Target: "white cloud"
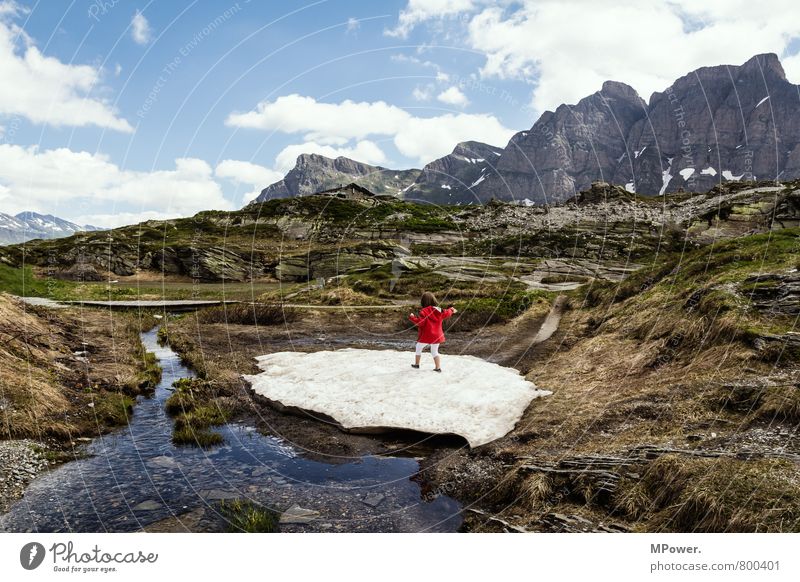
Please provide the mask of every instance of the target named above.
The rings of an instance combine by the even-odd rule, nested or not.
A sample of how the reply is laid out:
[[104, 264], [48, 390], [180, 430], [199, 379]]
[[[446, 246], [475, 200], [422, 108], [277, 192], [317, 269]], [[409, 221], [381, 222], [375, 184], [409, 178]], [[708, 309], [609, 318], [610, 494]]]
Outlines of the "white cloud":
[[432, 87], [428, 86], [422, 87], [419, 86], [414, 88], [412, 92], [412, 97], [417, 101], [429, 101], [432, 97]]
[[360, 140], [352, 147], [339, 147], [313, 142], [309, 142], [287, 146], [277, 155], [275, 165], [276, 171], [284, 174], [294, 167], [297, 157], [301, 154], [317, 154], [332, 158], [343, 156], [354, 160], [372, 165], [386, 164], [386, 156], [377, 144], [368, 140]]
[[144, 15], [137, 10], [131, 21], [131, 34], [132, 38], [137, 44], [144, 45], [148, 44], [151, 39], [151, 29], [148, 21]]
[[795, 84], [800, 84], [800, 52], [792, 56], [783, 58], [782, 63], [788, 80]]
[[493, 145], [505, 146], [510, 138], [515, 132], [503, 126], [494, 116], [483, 114], [479, 115], [465, 114], [447, 115], [429, 118], [412, 117], [407, 122], [406, 126], [394, 136], [394, 143], [401, 153], [424, 164], [450, 153], [456, 144], [463, 141], [472, 140], [484, 142]]
[[459, 107], [463, 107], [467, 105], [469, 101], [462, 91], [458, 87], [452, 86], [438, 94], [436, 99], [443, 103]]
[[143, 211], [141, 212], [92, 213], [86, 214], [71, 218], [71, 221], [81, 225], [90, 225], [105, 228], [113, 228], [121, 226], [137, 224], [143, 222], [151, 220], [165, 220], [179, 218], [186, 215], [175, 212]]
[[277, 98], [274, 102], [264, 101], [258, 104], [255, 111], [243, 113], [234, 113], [228, 116], [225, 124], [237, 127], [280, 131], [286, 133], [305, 133], [308, 140], [324, 139], [329, 137], [351, 139], [360, 139], [372, 134], [391, 134], [404, 122], [408, 115], [404, 110], [381, 101], [373, 102], [357, 102], [346, 100], [338, 104], [316, 102], [314, 98], [293, 94]]
[[[481, 71], [484, 76], [519, 79], [536, 83], [531, 102], [535, 110], [552, 109], [562, 103], [572, 103], [598, 90], [604, 80], [612, 79], [631, 84], [647, 100], [653, 91], [662, 91], [676, 78], [698, 67], [719, 64], [740, 64], [756, 54], [767, 52], [784, 53], [792, 39], [800, 36], [800, 20], [795, 0], [772, 0], [761, 4], [757, 11], [748, 0], [715, 0], [699, 3], [689, 0], [660, 0], [646, 3], [630, 0], [600, 0], [592, 3], [525, 0], [516, 11], [507, 11], [495, 6], [486, 8], [472, 16], [468, 28], [470, 46], [485, 53], [486, 61]], [[678, 47], [665, 58], [666, 46]]]
[[0, 205], [5, 212], [35, 209], [50, 211], [66, 204], [76, 212], [85, 207], [117, 205], [124, 212], [140, 208], [165, 214], [188, 215], [204, 209], [231, 209], [232, 205], [223, 197], [220, 187], [213, 179], [211, 167], [203, 160], [188, 158], [176, 159], [174, 170], [140, 171], [121, 169], [104, 155], [61, 148], [50, 150], [6, 144], [0, 144]]
[[409, 0], [407, 7], [400, 12], [397, 27], [386, 31], [387, 36], [405, 38], [414, 27], [423, 22], [434, 18], [439, 19], [456, 15], [473, 9], [474, 5], [473, 0]]
[[[372, 163], [377, 162], [379, 148], [371, 142], [365, 145], [363, 140], [376, 136], [390, 136], [402, 155], [414, 158], [423, 164], [449, 153], [456, 143], [468, 139], [482, 141], [496, 145], [504, 145], [514, 132], [504, 126], [493, 115], [461, 114], [449, 114], [428, 118], [416, 117], [403, 109], [383, 102], [356, 102], [348, 100], [338, 103], [321, 103], [312, 98], [294, 94], [281, 97], [272, 102], [266, 101], [259, 103], [254, 111], [231, 114], [225, 122], [229, 125], [303, 135], [307, 144], [328, 145], [328, 151], [349, 152], [339, 154], [358, 159], [366, 153], [372, 156]], [[286, 155], [283, 151], [275, 169], [286, 168]], [[356, 146], [342, 147], [353, 140], [359, 140]], [[330, 146], [335, 143], [341, 147], [336, 148]]]
[[244, 194], [243, 199], [243, 203], [245, 204], [253, 200], [260, 192], [265, 187], [284, 178], [282, 173], [265, 167], [260, 165], [245, 161], [233, 160], [228, 159], [219, 163], [215, 169], [215, 175], [220, 178], [228, 179], [239, 185], [249, 186], [253, 189]]
[[355, 18], [351, 17], [347, 19], [346, 32], [350, 33], [354, 32], [360, 28], [360, 21]]
[[55, 58], [43, 55], [28, 36], [16, 25], [8, 21], [21, 11], [14, 3], [0, 3], [0, 78], [5, 79], [0, 85], [0, 115], [17, 115], [28, 119], [33, 122], [58, 126], [83, 126], [92, 125], [127, 132], [134, 130], [126, 120], [119, 117], [113, 107], [103, 100], [88, 96], [95, 90], [100, 89], [100, 71], [93, 66], [66, 64]]

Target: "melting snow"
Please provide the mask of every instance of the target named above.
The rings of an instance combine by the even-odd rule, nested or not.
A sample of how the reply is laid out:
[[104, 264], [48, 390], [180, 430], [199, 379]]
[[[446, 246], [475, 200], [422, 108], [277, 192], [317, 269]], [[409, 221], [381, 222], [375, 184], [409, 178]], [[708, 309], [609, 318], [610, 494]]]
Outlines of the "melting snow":
[[502, 154], [499, 152], [492, 152], [494, 155], [499, 156]]
[[664, 195], [667, 188], [673, 176], [669, 173], [669, 169], [662, 171], [662, 186], [659, 192], [659, 195]]
[[771, 97], [769, 96], [762, 98], [756, 105], [755, 108], [757, 108]]
[[451, 190], [451, 186], [447, 184], [441, 184], [441, 188], [444, 189]]
[[635, 193], [635, 186], [634, 182], [630, 182], [625, 185], [625, 189], [629, 192], [631, 193]]
[[731, 171], [729, 170], [723, 170], [722, 173], [723, 178], [724, 178], [729, 181], [739, 181], [744, 175], [744, 173], [738, 176], [733, 176]]
[[642, 150], [636, 151], [634, 152], [635, 156], [635, 160], [637, 158], [646, 150], [647, 146], [646, 146], [641, 149]]
[[709, 168], [702, 169], [700, 173], [703, 175], [708, 175], [715, 176], [717, 175], [717, 171], [712, 167], [707, 167]]
[[479, 178], [470, 185], [470, 188], [476, 186], [485, 180], [485, 175], [481, 175]]
[[687, 180], [694, 174], [695, 170], [694, 168], [687, 168], [680, 170], [679, 173], [685, 181]]
[[344, 349], [311, 353], [280, 352], [256, 357], [262, 373], [243, 377], [250, 382], [255, 393], [280, 404], [329, 416], [346, 429], [402, 428], [433, 434], [459, 434], [473, 447], [496, 440], [511, 431], [533, 399], [552, 393], [538, 389], [515, 370], [469, 356], [443, 355], [443, 373], [433, 373], [430, 355], [425, 352], [420, 370], [410, 369], [414, 351]]

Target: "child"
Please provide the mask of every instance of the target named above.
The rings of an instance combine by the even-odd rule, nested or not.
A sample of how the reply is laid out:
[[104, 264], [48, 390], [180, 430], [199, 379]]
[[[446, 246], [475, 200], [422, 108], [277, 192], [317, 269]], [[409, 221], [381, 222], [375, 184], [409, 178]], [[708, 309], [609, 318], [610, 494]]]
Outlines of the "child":
[[418, 340], [416, 344], [415, 362], [412, 367], [418, 369], [420, 365], [421, 356], [423, 348], [428, 344], [434, 359], [435, 367], [434, 371], [441, 372], [440, 357], [438, 352], [439, 344], [444, 342], [445, 338], [442, 327], [442, 322], [457, 312], [455, 308], [441, 309], [434, 295], [426, 291], [421, 298], [421, 304], [422, 308], [418, 317], [412, 313], [408, 317], [418, 328]]

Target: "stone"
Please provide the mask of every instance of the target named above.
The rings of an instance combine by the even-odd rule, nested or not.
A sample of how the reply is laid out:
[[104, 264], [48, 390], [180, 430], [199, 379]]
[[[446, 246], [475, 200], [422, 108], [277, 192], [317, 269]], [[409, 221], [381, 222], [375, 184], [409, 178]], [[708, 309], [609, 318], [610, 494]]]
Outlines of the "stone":
[[374, 508], [381, 504], [385, 500], [385, 496], [380, 494], [374, 493], [376, 494], [371, 494], [364, 498], [362, 502], [367, 505]]
[[209, 490], [201, 490], [200, 495], [203, 499], [210, 500], [219, 500], [234, 499], [240, 497], [239, 493], [232, 491], [217, 489], [211, 489]]
[[320, 514], [319, 512], [314, 510], [303, 508], [298, 505], [294, 505], [282, 513], [279, 522], [282, 524], [307, 524], [319, 518]]
[[163, 506], [161, 503], [154, 500], [148, 500], [138, 504], [131, 509], [134, 511], [154, 511], [162, 508]]

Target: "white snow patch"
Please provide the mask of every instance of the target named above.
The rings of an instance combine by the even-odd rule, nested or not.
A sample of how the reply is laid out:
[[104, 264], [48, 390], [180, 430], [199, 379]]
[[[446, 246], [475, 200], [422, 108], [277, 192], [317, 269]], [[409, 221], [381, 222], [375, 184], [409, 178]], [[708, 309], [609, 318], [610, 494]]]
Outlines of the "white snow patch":
[[715, 176], [717, 175], [717, 171], [712, 167], [707, 167], [709, 168], [702, 169], [700, 173], [703, 175], [708, 175]]
[[492, 152], [494, 155], [499, 156], [502, 154], [499, 152]]
[[662, 186], [659, 192], [659, 195], [664, 195], [667, 188], [673, 176], [669, 173], [669, 169], [662, 171]]
[[536, 205], [534, 204], [536, 203], [528, 198], [526, 198], [518, 202], [522, 206], [528, 207]]
[[636, 151], [634, 152], [635, 156], [635, 160], [637, 158], [646, 150], [647, 146], [646, 146], [641, 149], [642, 150]]
[[739, 145], [737, 145], [735, 149], [739, 149], [743, 146], [741, 144]]
[[722, 173], [723, 178], [724, 178], [729, 181], [739, 181], [744, 175], [744, 173], [738, 176], [733, 176], [731, 171], [729, 170], [723, 170]]
[[762, 98], [756, 105], [755, 108], [757, 108], [771, 97], [769, 96]]
[[444, 189], [451, 190], [451, 186], [447, 184], [441, 184], [441, 188]]
[[470, 187], [471, 188], [476, 186], [485, 180], [486, 176], [485, 175], [481, 175], [478, 179], [471, 184]]
[[695, 170], [694, 168], [687, 168], [680, 170], [679, 173], [685, 181], [687, 180], [694, 174]]
[[283, 405], [327, 415], [346, 429], [402, 428], [433, 434], [456, 434], [462, 436], [474, 447], [498, 439], [512, 430], [532, 400], [552, 393], [537, 388], [516, 371], [472, 356], [443, 355], [443, 373], [432, 373], [430, 356], [425, 353], [420, 370], [412, 370], [413, 351], [347, 349], [309, 353], [281, 352], [256, 357], [261, 373], [245, 377], [255, 393]]
[[631, 193], [635, 193], [635, 186], [634, 182], [630, 182], [625, 185], [626, 192], [627, 191]]

